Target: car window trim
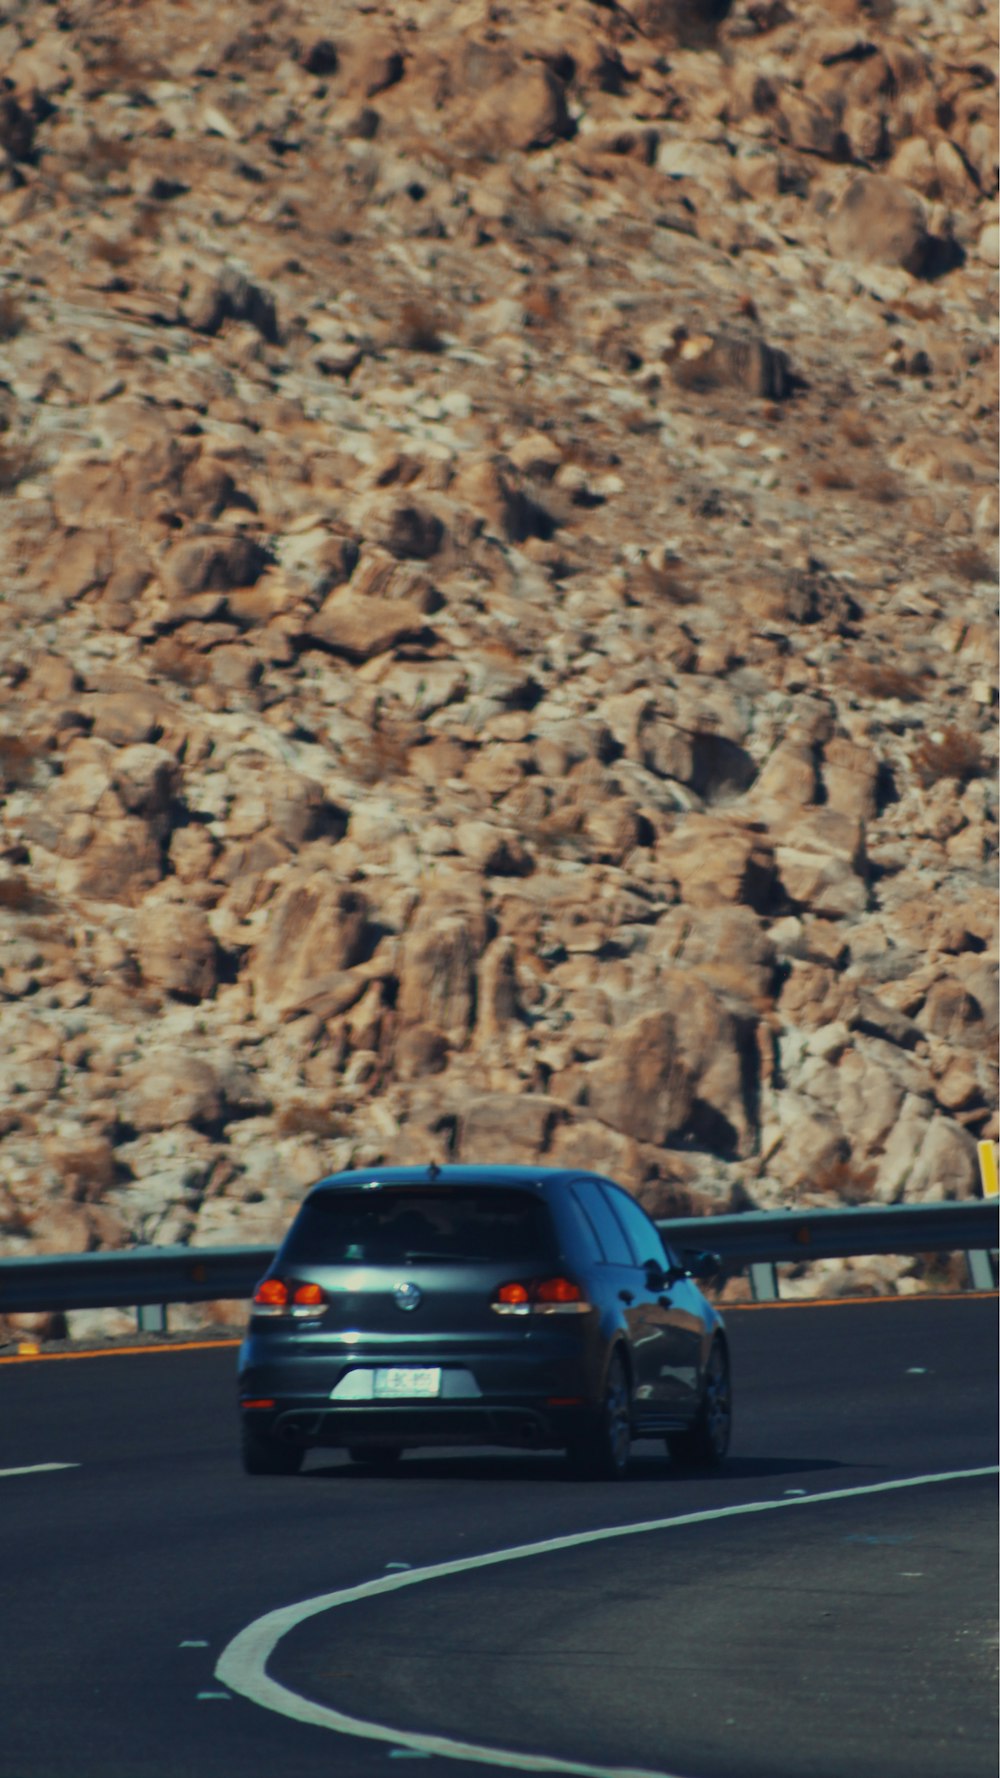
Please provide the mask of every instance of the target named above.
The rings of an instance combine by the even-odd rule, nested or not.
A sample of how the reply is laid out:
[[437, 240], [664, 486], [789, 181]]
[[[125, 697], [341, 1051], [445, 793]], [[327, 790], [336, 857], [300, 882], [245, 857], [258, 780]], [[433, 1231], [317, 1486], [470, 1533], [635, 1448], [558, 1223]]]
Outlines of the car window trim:
[[[604, 1197], [625, 1239], [629, 1251], [636, 1256], [635, 1246], [632, 1239], [630, 1227], [624, 1215], [619, 1215], [615, 1202], [615, 1198], [627, 1198], [624, 1189], [615, 1182], [602, 1178], [598, 1182]], [[665, 1245], [651, 1220], [635, 1199], [628, 1200], [648, 1223], [654, 1239], [666, 1253]], [[643, 1257], [635, 1256], [635, 1264], [638, 1269], [643, 1270], [649, 1259], [655, 1258], [655, 1252]]]

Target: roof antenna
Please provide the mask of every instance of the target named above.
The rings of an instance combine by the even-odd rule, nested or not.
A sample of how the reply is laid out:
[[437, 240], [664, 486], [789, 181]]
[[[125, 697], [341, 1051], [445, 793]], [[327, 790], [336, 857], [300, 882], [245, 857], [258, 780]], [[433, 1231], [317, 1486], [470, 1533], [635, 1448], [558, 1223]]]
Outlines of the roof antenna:
[[440, 1174], [441, 1170], [440, 1166], [436, 1161], [432, 1161], [428, 1167], [428, 1176], [431, 1183], [435, 1183]]

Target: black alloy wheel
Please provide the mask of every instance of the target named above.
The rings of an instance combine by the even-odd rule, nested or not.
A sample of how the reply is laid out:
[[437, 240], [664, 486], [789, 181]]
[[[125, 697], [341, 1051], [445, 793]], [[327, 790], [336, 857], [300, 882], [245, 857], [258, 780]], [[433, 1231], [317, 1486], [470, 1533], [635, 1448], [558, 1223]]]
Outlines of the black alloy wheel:
[[255, 1476], [266, 1475], [272, 1476], [297, 1474], [301, 1468], [305, 1455], [305, 1447], [276, 1439], [254, 1427], [245, 1419], [242, 1425], [242, 1460], [245, 1473]]
[[678, 1466], [715, 1468], [721, 1465], [728, 1451], [732, 1422], [732, 1400], [730, 1370], [727, 1352], [721, 1341], [715, 1340], [709, 1354], [697, 1417], [689, 1429], [668, 1435], [666, 1442], [671, 1457]]
[[388, 1473], [396, 1468], [403, 1454], [402, 1447], [397, 1446], [358, 1445], [348, 1447], [348, 1455], [355, 1464], [363, 1465], [377, 1472]]
[[592, 1479], [621, 1480], [627, 1474], [631, 1453], [631, 1410], [630, 1389], [626, 1367], [620, 1352], [615, 1350], [609, 1364], [601, 1409], [591, 1428], [569, 1445], [569, 1456], [572, 1467], [579, 1473]]

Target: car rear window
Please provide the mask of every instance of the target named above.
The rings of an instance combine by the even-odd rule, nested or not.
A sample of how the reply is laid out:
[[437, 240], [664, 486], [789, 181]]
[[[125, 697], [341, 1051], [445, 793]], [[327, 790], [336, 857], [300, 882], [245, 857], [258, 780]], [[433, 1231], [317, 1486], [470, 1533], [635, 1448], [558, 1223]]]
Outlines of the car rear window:
[[453, 1186], [435, 1189], [422, 1187], [342, 1189], [317, 1192], [305, 1202], [286, 1239], [282, 1255], [284, 1261], [326, 1264], [394, 1264], [405, 1260], [500, 1261], [504, 1263], [548, 1257], [553, 1246], [547, 1209], [536, 1197], [516, 1190]]

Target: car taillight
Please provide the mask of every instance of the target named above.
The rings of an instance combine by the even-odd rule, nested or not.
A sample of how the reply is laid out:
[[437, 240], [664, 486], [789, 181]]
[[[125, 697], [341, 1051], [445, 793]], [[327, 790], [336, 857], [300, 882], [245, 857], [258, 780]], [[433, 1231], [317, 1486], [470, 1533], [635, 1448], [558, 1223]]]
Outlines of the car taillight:
[[527, 1286], [520, 1282], [508, 1282], [500, 1286], [494, 1296], [491, 1306], [496, 1313], [504, 1315], [528, 1315], [531, 1309], [529, 1290]]
[[313, 1314], [325, 1307], [327, 1300], [326, 1296], [321, 1287], [314, 1283], [306, 1283], [296, 1287], [292, 1300], [292, 1314]]
[[255, 1291], [253, 1301], [254, 1309], [260, 1314], [278, 1315], [287, 1312], [288, 1304], [288, 1290], [284, 1282], [278, 1279], [269, 1278], [262, 1281]]
[[517, 1314], [586, 1313], [590, 1306], [578, 1284], [562, 1275], [538, 1280], [505, 1283], [496, 1291], [491, 1306], [497, 1314]]
[[539, 1281], [534, 1290], [533, 1310], [539, 1314], [568, 1313], [586, 1313], [590, 1306], [580, 1286], [564, 1276], [559, 1275]]

